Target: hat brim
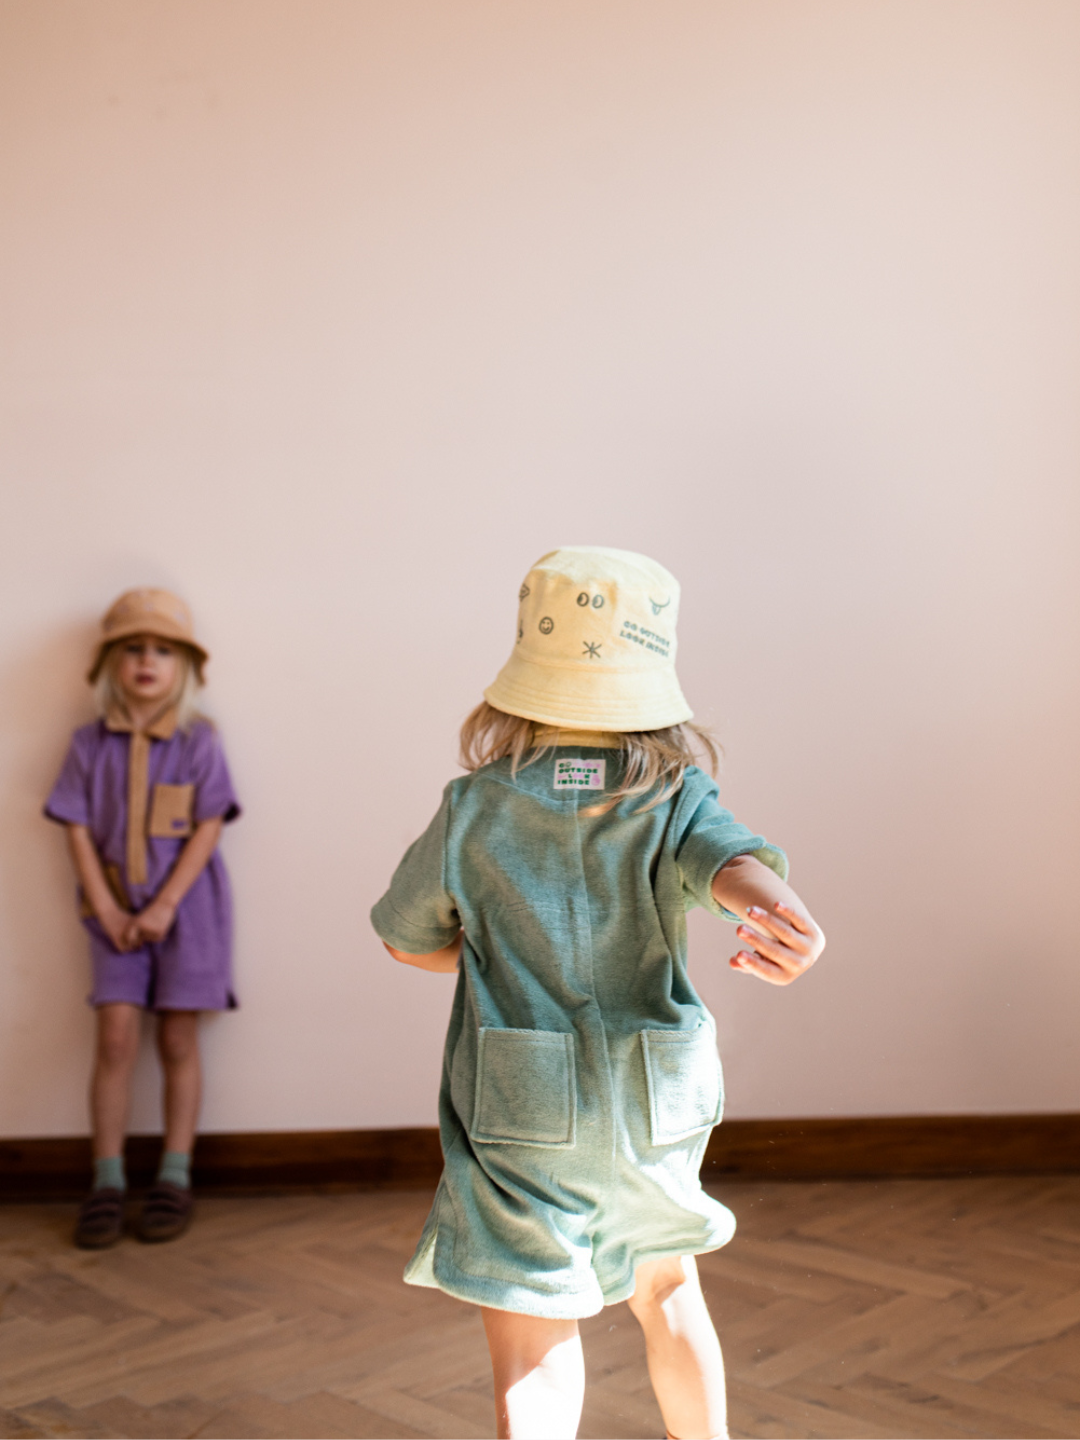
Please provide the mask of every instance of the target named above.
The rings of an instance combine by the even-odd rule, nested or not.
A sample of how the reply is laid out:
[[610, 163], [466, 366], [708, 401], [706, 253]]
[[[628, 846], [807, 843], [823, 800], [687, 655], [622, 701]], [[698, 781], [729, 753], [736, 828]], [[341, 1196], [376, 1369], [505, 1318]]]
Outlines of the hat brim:
[[114, 643], [135, 635], [152, 635], [186, 647], [191, 653], [195, 663], [197, 676], [201, 683], [203, 667], [209, 659], [209, 652], [197, 642], [180, 626], [162, 617], [143, 616], [137, 620], [119, 625], [101, 640], [93, 662], [87, 674], [87, 682], [94, 685], [99, 675], [107, 652]]
[[576, 694], [568, 692], [579, 687], [567, 686], [566, 667], [542, 666], [513, 655], [483, 696], [495, 709], [540, 723], [591, 731], [628, 732], [659, 730], [686, 722], [694, 717], [671, 670], [646, 675], [639, 669], [623, 671], [614, 668], [603, 673], [583, 672], [582, 678], [587, 680]]

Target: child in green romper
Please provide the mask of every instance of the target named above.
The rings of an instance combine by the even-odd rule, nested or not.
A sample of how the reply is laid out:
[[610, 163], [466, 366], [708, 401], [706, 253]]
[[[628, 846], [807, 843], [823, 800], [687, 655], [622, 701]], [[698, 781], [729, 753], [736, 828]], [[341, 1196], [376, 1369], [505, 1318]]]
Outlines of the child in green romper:
[[698, 1168], [724, 1098], [713, 1021], [688, 978], [685, 912], [696, 905], [740, 922], [734, 968], [786, 985], [812, 964], [825, 944], [820, 931], [786, 881], [785, 855], [719, 807], [715, 783], [690, 761], [690, 719], [674, 670], [678, 584], [660, 565], [629, 552], [574, 547], [544, 556], [522, 585], [515, 651], [462, 733], [469, 774], [450, 783], [431, 826], [406, 854], [371, 919], [394, 958], [434, 971], [459, 969], [439, 1099], [445, 1174], [406, 1278], [482, 1306], [493, 1363], [500, 1436], [574, 1436], [580, 1414], [584, 1378], [576, 1321], [625, 1299], [645, 1330], [650, 1374], [670, 1435], [683, 1439], [727, 1434], [722, 1360], [691, 1257], [724, 1246], [735, 1230], [732, 1213], [701, 1190]]

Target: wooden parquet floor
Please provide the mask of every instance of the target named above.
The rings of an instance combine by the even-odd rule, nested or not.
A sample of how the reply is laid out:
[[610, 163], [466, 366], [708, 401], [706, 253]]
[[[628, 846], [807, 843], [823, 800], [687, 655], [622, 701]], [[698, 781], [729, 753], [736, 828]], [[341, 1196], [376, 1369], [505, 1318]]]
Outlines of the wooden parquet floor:
[[[375, 1193], [204, 1199], [192, 1232], [172, 1245], [146, 1247], [130, 1238], [104, 1254], [75, 1251], [68, 1242], [75, 1207], [61, 1204], [0, 1207], [0, 1437], [482, 1437], [494, 1434], [487, 1355], [478, 1313], [439, 1293], [405, 1286], [399, 1279], [430, 1202], [426, 1193]], [[739, 1234], [727, 1249], [700, 1262], [728, 1365], [732, 1434], [766, 1437], [1080, 1437], [1080, 1176], [726, 1185], [715, 1190], [739, 1216]], [[581, 1437], [656, 1437], [664, 1432], [646, 1377], [640, 1333], [625, 1306], [616, 1306], [582, 1326], [590, 1381]]]

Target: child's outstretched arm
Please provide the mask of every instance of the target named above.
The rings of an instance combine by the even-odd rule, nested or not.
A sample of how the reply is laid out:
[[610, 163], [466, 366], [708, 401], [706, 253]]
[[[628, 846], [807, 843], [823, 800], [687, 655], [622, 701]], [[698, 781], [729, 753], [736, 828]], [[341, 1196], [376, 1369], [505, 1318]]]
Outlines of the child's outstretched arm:
[[393, 958], [403, 963], [436, 973], [451, 973], [457, 969], [463, 938], [463, 932], [459, 931], [458, 935], [448, 945], [437, 951], [424, 954], [413, 954], [395, 949], [384, 941], [384, 947]]
[[150, 903], [137, 915], [130, 918], [125, 937], [132, 948], [146, 941], [157, 942], [163, 939], [174, 922], [178, 906], [210, 859], [219, 841], [224, 821], [221, 816], [199, 822], [186, 843], [168, 877]]
[[728, 962], [732, 967], [776, 985], [787, 985], [804, 973], [819, 957], [825, 946], [825, 936], [797, 895], [775, 872], [751, 855], [742, 855], [728, 862], [715, 875], [711, 886], [713, 896], [720, 905], [743, 918], [736, 932], [746, 946]]

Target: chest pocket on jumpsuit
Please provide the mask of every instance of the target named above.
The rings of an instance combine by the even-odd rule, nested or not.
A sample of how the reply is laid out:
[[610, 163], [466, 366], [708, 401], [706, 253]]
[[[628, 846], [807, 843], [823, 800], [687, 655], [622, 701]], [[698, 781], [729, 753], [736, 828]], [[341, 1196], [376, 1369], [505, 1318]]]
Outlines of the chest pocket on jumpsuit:
[[169, 784], [159, 783], [154, 786], [148, 826], [149, 836], [157, 838], [185, 838], [193, 832], [194, 784]]
[[576, 1091], [573, 1034], [558, 1032], [482, 1027], [479, 1032], [474, 1108], [469, 1133], [471, 1140], [483, 1143], [516, 1143], [567, 1149], [575, 1144]]
[[714, 1126], [721, 1118], [723, 1106], [722, 1072], [713, 1027], [705, 1022], [693, 1030], [648, 1030], [640, 1032], [649, 1095], [651, 1138], [654, 1146], [674, 1143]]

